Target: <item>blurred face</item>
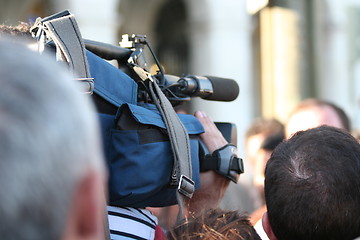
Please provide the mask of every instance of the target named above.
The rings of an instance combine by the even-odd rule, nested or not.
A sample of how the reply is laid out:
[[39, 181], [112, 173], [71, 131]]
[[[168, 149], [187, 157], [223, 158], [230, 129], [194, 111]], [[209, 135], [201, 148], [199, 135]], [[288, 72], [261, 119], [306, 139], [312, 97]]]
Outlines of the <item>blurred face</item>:
[[257, 153], [259, 150], [264, 139], [265, 138], [263, 134], [257, 134], [252, 136], [247, 139], [246, 153], [246, 157], [251, 161], [249, 162], [253, 165], [251, 166], [254, 167], [254, 163], [256, 158]]
[[287, 123], [285, 128], [286, 134], [286, 138], [289, 138], [290, 136], [298, 131], [305, 130], [323, 125], [327, 125], [339, 128], [344, 128], [340, 120], [334, 111], [334, 110], [329, 107], [325, 106], [326, 107], [311, 107], [300, 110], [291, 116]]
[[265, 172], [265, 168], [266, 164], [269, 159], [271, 155], [272, 151], [263, 149], [259, 149], [259, 151], [258, 151], [255, 159], [254, 174], [254, 178], [253, 182], [256, 187], [262, 192], [264, 191], [264, 183], [265, 175], [264, 177]]
[[254, 177], [253, 175], [253, 184], [261, 189], [263, 189], [264, 183], [264, 171], [266, 163], [269, 158], [270, 154], [271, 156], [271, 151], [267, 151], [263, 149], [261, 149], [261, 145], [266, 137], [262, 134], [258, 134], [248, 138], [247, 143], [247, 157], [252, 165]]

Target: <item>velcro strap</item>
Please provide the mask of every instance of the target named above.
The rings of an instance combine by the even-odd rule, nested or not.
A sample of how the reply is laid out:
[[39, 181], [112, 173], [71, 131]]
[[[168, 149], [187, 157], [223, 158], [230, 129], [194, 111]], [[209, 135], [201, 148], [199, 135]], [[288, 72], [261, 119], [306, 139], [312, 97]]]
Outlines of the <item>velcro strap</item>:
[[233, 144], [228, 144], [223, 147], [215, 151], [211, 154], [208, 154], [200, 160], [201, 162], [200, 167], [202, 172], [210, 170], [213, 170], [236, 183], [240, 174], [244, 172], [243, 160], [237, 157], [235, 153], [236, 148]]

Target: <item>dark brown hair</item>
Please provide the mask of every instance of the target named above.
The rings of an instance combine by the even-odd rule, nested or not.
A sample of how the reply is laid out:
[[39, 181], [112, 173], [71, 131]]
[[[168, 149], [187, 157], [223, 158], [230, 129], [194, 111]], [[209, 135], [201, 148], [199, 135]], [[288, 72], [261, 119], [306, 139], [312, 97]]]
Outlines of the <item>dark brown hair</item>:
[[20, 22], [17, 26], [1, 25], [0, 26], [0, 34], [6, 34], [12, 36], [22, 37], [30, 39], [31, 38], [32, 40], [32, 37], [30, 31], [30, 24], [24, 22]]
[[269, 221], [274, 234], [280, 240], [284, 239], [299, 240], [305, 239], [310, 240], [353, 239], [360, 235], [360, 210], [359, 206], [360, 198], [360, 146], [356, 139], [344, 130], [324, 125], [319, 127], [295, 133], [290, 139], [279, 144], [273, 152], [266, 166], [265, 175], [265, 195]]

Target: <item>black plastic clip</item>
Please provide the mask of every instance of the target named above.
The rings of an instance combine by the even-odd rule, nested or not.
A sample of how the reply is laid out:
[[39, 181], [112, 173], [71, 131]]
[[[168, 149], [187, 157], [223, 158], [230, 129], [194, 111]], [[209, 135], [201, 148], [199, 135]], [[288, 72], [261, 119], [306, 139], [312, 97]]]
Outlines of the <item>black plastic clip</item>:
[[178, 191], [185, 196], [189, 198], [191, 198], [195, 190], [195, 184], [193, 180], [188, 177], [184, 175], [181, 175], [178, 187]]

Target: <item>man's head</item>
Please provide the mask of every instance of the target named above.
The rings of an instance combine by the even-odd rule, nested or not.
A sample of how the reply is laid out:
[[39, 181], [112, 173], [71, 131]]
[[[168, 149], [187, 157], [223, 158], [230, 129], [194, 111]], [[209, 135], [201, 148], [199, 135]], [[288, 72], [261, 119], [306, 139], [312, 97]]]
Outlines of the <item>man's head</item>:
[[298, 131], [316, 127], [323, 125], [327, 125], [343, 129], [350, 131], [350, 121], [344, 111], [336, 105], [330, 102], [316, 99], [306, 99], [299, 104], [293, 111], [290, 116], [285, 127], [286, 135], [288, 139], [292, 134]]
[[33, 53], [21, 44], [13, 43], [0, 38], [0, 192], [0, 236], [4, 239], [88, 239], [102, 232], [102, 213], [105, 174], [96, 120], [91, 106], [84, 96], [80, 93], [70, 75], [51, 58]]
[[360, 235], [360, 146], [358, 142], [348, 133], [337, 128], [326, 126], [322, 126], [305, 131], [301, 131], [293, 135], [289, 140], [282, 143], [277, 146], [267, 164], [265, 174], [265, 195], [268, 212], [263, 218], [264, 229], [273, 240], [272, 232], [279, 239], [353, 239]]

